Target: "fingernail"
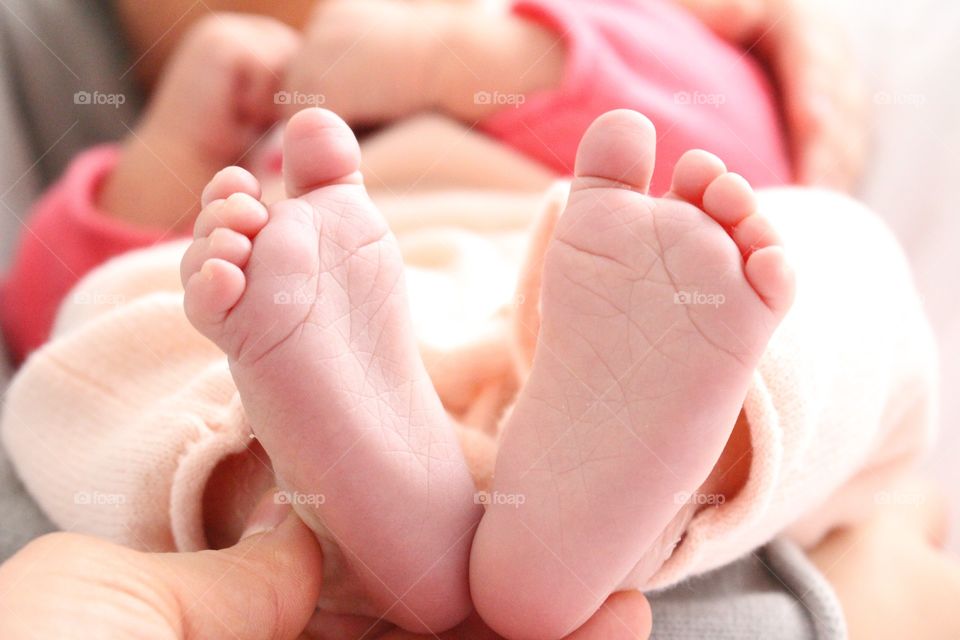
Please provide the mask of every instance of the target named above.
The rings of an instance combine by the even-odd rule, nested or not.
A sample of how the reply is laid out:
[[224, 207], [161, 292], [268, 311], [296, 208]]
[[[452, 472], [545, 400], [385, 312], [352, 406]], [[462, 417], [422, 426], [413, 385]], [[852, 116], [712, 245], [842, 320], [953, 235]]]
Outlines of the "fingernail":
[[287, 501], [280, 499], [280, 493], [277, 489], [267, 493], [256, 506], [249, 519], [241, 539], [264, 533], [274, 529], [284, 521], [292, 509]]

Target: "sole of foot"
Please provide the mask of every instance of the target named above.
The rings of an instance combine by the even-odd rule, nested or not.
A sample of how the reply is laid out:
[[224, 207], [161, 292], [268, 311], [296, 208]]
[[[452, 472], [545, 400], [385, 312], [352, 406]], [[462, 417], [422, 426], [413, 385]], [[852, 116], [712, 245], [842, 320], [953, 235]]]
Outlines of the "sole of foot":
[[654, 165], [656, 135], [652, 123], [636, 112], [618, 111], [601, 116], [586, 133], [580, 146], [569, 200], [545, 255], [541, 289], [541, 325], [530, 376], [507, 423], [499, 449], [490, 502], [475, 537], [470, 566], [472, 595], [478, 612], [493, 629], [508, 638], [547, 640], [563, 637], [585, 622], [611, 593], [619, 589], [682, 506], [677, 497], [697, 490], [714, 467], [735, 423], [756, 366], [772, 334], [791, 305], [795, 281], [775, 232], [758, 211], [753, 191], [744, 179], [727, 171], [720, 159], [701, 151], [688, 152], [675, 166], [672, 193], [660, 199], [647, 196]]
[[480, 509], [474, 502], [474, 486], [453, 430], [419, 356], [407, 305], [401, 255], [391, 232], [363, 189], [358, 142], [344, 121], [328, 111], [310, 108], [295, 115], [287, 125], [284, 143], [284, 175], [289, 198], [266, 208], [260, 201], [260, 184], [244, 170], [232, 167], [218, 174], [204, 192], [203, 207], [182, 264], [186, 312], [193, 325], [225, 351], [250, 424], [269, 455], [282, 490], [323, 544], [326, 565], [323, 605], [339, 612], [383, 617], [411, 631], [436, 632], [453, 626], [469, 614], [468, 554]]

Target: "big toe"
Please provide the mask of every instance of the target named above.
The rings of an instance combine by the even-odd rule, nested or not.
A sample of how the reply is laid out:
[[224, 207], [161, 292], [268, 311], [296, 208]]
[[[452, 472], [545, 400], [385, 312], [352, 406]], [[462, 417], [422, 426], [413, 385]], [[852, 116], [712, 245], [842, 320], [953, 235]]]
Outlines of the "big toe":
[[651, 121], [638, 112], [622, 109], [609, 112], [596, 119], [587, 130], [580, 143], [576, 159], [575, 172], [577, 180], [573, 186], [602, 186], [606, 183], [617, 183], [646, 194], [649, 189], [655, 164], [656, 142], [656, 130]]
[[320, 188], [336, 184], [361, 184], [360, 163], [360, 148], [355, 136], [346, 123], [332, 111], [312, 107], [299, 112], [290, 119], [285, 129], [283, 170], [288, 197], [294, 198], [306, 196]]

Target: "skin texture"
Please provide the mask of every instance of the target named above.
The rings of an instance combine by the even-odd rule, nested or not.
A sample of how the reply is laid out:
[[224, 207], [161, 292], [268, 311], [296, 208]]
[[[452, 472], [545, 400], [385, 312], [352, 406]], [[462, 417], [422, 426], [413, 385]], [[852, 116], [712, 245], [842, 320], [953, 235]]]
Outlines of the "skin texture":
[[[323, 96], [323, 106], [338, 113], [351, 125], [378, 124], [433, 109], [465, 122], [474, 122], [494, 113], [498, 105], [475, 103], [474, 93], [494, 87], [507, 94], [525, 94], [554, 87], [561, 82], [565, 55], [551, 31], [507, 14], [492, 13], [476, 3], [410, 2], [395, 0], [333, 0], [320, 4], [304, 32], [305, 49], [288, 71], [286, 87], [305, 96]], [[291, 104], [288, 113], [303, 108]]]
[[[321, 355], [336, 339], [324, 338], [322, 346], [309, 340], [309, 326], [293, 332], [289, 327], [276, 328], [286, 310], [276, 308], [274, 294], [287, 291], [288, 280], [278, 280], [277, 274], [309, 274], [319, 258], [310, 258], [313, 267], [290, 262], [299, 251], [294, 240], [316, 235], [316, 230], [305, 232], [298, 226], [312, 219], [291, 218], [290, 201], [280, 202], [268, 211], [253, 199], [257, 191], [250, 175], [237, 168], [221, 172], [204, 192], [206, 209], [197, 221], [195, 242], [184, 257], [182, 273], [186, 283], [186, 308], [191, 321], [226, 350], [246, 407], [262, 443], [275, 456], [282, 485], [303, 495], [319, 491], [332, 498], [323, 508], [298, 510], [323, 541], [326, 554], [336, 565], [349, 567], [335, 575], [340, 590], [320, 600], [334, 611], [348, 607], [396, 619], [406, 628], [431, 625], [438, 630], [451, 624], [439, 616], [450, 615], [454, 622], [466, 614], [451, 609], [451, 585], [445, 583], [437, 557], [454, 557], [458, 550], [439, 529], [458, 505], [469, 504], [466, 531], [471, 534], [478, 514], [468, 476], [468, 493], [444, 507], [443, 517], [419, 515], [438, 501], [435, 494], [412, 486], [410, 495], [383, 504], [384, 486], [395, 499], [397, 483], [350, 485], [351, 472], [346, 472], [338, 485], [336, 464], [349, 457], [342, 469], [374, 469], [394, 459], [398, 452], [379, 449], [379, 439], [366, 446], [363, 428], [343, 452], [336, 445], [350, 430], [324, 431], [325, 425], [355, 421], [362, 427], [363, 412], [349, 411], [339, 419], [329, 411], [339, 404], [319, 394], [315, 383], [306, 391], [290, 381], [302, 378], [323, 384], [323, 370], [291, 376], [301, 355], [307, 367], [334, 357]], [[304, 194], [303, 199], [325, 214], [321, 222], [336, 231], [352, 221], [354, 229], [376, 230], [378, 218], [350, 220], [349, 203], [355, 200], [370, 216], [376, 214], [356, 184], [357, 148], [344, 124], [327, 111], [303, 111], [290, 124], [285, 145], [288, 192]], [[642, 634], [647, 617], [641, 597], [636, 593], [614, 597], [575, 637], [591, 637], [595, 629], [609, 637], [613, 633]], [[457, 484], [450, 471], [466, 471], [461, 459], [445, 470], [436, 443], [453, 432], [442, 411], [423, 430], [434, 430], [431, 467], [438, 476], [431, 484], [449, 489]], [[362, 249], [350, 252], [345, 261], [336, 257], [341, 245], [324, 247], [322, 230], [319, 264], [355, 264], [349, 279], [340, 283], [361, 283], [360, 292], [368, 290], [363, 274], [372, 267], [390, 272], [365, 256]], [[407, 540], [418, 535], [430, 565], [422, 575], [410, 563], [417, 555], [376, 557], [376, 552], [396, 538]], [[334, 615], [315, 617], [310, 626], [319, 629], [341, 628], [345, 637], [377, 625], [368, 618]], [[475, 615], [456, 630], [457, 637], [495, 637]], [[429, 414], [422, 409], [407, 416], [396, 410], [407, 431], [419, 429], [415, 421]], [[381, 337], [397, 319], [387, 315], [368, 319]], [[337, 367], [337, 394], [349, 393], [349, 367]], [[453, 568], [449, 579], [466, 587], [466, 564]], [[308, 424], [301, 421], [304, 400], [316, 403], [317, 411], [305, 410], [317, 418]], [[296, 334], [294, 349], [274, 342], [271, 335]], [[418, 601], [420, 583], [441, 593], [441, 597]], [[335, 532], [349, 527], [353, 514], [363, 523], [349, 537]], [[403, 593], [402, 608], [409, 616], [390, 614], [397, 606], [396, 593]], [[348, 360], [370, 350], [354, 346], [344, 352]], [[390, 581], [407, 579], [420, 575], [413, 589]], [[386, 601], [375, 591], [378, 585], [393, 586]], [[242, 314], [257, 313], [267, 306], [266, 323]], [[363, 540], [367, 531], [387, 534], [385, 539]], [[336, 303], [327, 296], [321, 313], [337, 309]], [[319, 455], [304, 457], [303, 451], [312, 441]], [[311, 465], [291, 468], [290, 461], [309, 459]], [[227, 187], [245, 187], [249, 192], [229, 195]], [[433, 388], [422, 388], [417, 393], [435, 399]], [[393, 504], [403, 505], [403, 515], [389, 513]], [[235, 289], [235, 274], [244, 278], [242, 290]], [[312, 327], [325, 325], [321, 316], [309, 320]], [[390, 303], [371, 301], [369, 305], [389, 309]], [[293, 403], [299, 406], [294, 416], [284, 410]], [[416, 515], [405, 525], [400, 518], [409, 512]], [[335, 462], [329, 469], [322, 464], [326, 455]], [[403, 360], [395, 354], [390, 358], [392, 367]], [[370, 525], [373, 521], [386, 524], [384, 531]], [[390, 289], [379, 289], [380, 295], [391, 296]], [[329, 202], [337, 203], [340, 210], [331, 210]], [[424, 520], [431, 522], [430, 530], [423, 529]], [[422, 398], [412, 401], [416, 407], [424, 403]], [[350, 188], [341, 195], [338, 185]], [[439, 542], [439, 553], [429, 550]], [[298, 285], [297, 291], [315, 291]], [[351, 460], [361, 454], [367, 461]]]
[[273, 100], [284, 71], [300, 44], [299, 34], [276, 20], [260, 17], [225, 14], [204, 17], [193, 26], [172, 58], [141, 122], [123, 144], [120, 161], [101, 191], [99, 206], [113, 216], [130, 224], [173, 232], [190, 229], [198, 213], [201, 190], [219, 169], [238, 162], [280, 117], [280, 106]]
[[[524, 497], [523, 506], [496, 500], [486, 509], [471, 554], [471, 591], [479, 613], [497, 632], [516, 638], [557, 638], [584, 623], [629, 574], [642, 582], [635, 569], [684, 505], [675, 496], [697, 490], [714, 468], [736, 422], [750, 379], [771, 335], [793, 300], [794, 281], [773, 228], [757, 211], [752, 190], [741, 177], [726, 172], [719, 160], [703, 152], [687, 155], [675, 168], [676, 191], [665, 199], [648, 198], [656, 135], [651, 122], [633, 111], [613, 111], [597, 119], [582, 138], [568, 204], [557, 224], [543, 266], [539, 341], [529, 377], [506, 424], [498, 452], [491, 495]], [[696, 303], [682, 298], [693, 295], [723, 296], [717, 303]], [[600, 547], [604, 553], [583, 552]]]
[[[77, 534], [53, 534], [34, 541], [0, 567], [0, 599], [5, 615], [0, 616], [0, 636], [12, 640], [46, 637], [88, 639], [90, 628], [117, 640], [231, 637], [253, 640], [338, 637], [331, 627], [302, 626], [313, 607], [312, 595], [319, 591], [322, 566], [320, 551], [311, 533], [282, 506], [276, 506], [272, 491], [251, 520], [251, 533], [233, 549], [189, 554], [144, 554]], [[835, 532], [808, 553], [840, 597], [852, 639], [942, 638], [958, 636], [960, 618], [953, 603], [960, 597], [960, 566], [955, 558], [940, 549], [947, 524], [942, 500], [928, 486], [911, 483], [894, 495], [912, 496], [912, 501], [881, 506], [870, 520]], [[642, 595], [635, 592], [614, 594], [591, 621], [567, 640], [642, 640], [650, 636], [650, 610]], [[438, 636], [444, 640], [497, 640], [474, 616], [456, 629]], [[436, 636], [419, 636], [405, 631], [384, 629], [381, 637], [390, 640], [414, 640]], [[268, 606], [283, 601], [284, 608]], [[196, 594], [204, 593], [201, 607]]]
[[[294, 197], [265, 208], [250, 193], [239, 192], [207, 202], [182, 265], [186, 312], [192, 323], [225, 351], [247, 414], [261, 443], [270, 456], [282, 488], [305, 495], [322, 495], [318, 504], [297, 504], [298, 511], [323, 540], [329, 566], [339, 567], [338, 593], [327, 592], [326, 609], [384, 617], [410, 630], [445, 630], [465, 619], [471, 607], [467, 584], [467, 560], [473, 531], [482, 509], [473, 499], [474, 486], [451, 424], [419, 356], [408, 312], [399, 247], [359, 182], [359, 146], [344, 122], [328, 111], [313, 109], [299, 112], [287, 125], [284, 147], [287, 193]], [[357, 469], [376, 481], [357, 482]], [[207, 196], [222, 195], [214, 182]]]
[[[271, 490], [260, 504], [242, 541], [230, 549], [182, 554], [150, 554], [137, 552], [89, 537], [63, 533], [48, 535], [31, 543], [0, 567], [0, 593], [4, 615], [0, 617], [0, 635], [9, 640], [43, 637], [84, 640], [92, 635], [120, 640], [196, 640], [225, 637], [243, 640], [314, 640], [357, 637], [372, 627], [370, 622], [316, 625], [308, 621], [320, 589], [322, 566], [320, 549], [311, 532], [283, 505], [278, 505]], [[598, 615], [567, 640], [643, 640], [650, 635], [650, 608], [640, 593], [614, 595]], [[464, 640], [496, 640], [475, 616], [456, 629], [438, 636], [421, 636], [397, 629], [383, 628], [374, 637], [402, 640], [437, 637]]]
[[320, 591], [322, 554], [313, 534], [285, 507], [274, 505], [271, 493], [251, 524], [251, 533], [234, 547], [223, 551], [182, 554], [145, 554], [92, 538], [68, 533], [51, 534], [35, 540], [0, 567], [0, 595], [5, 615], [0, 616], [0, 636], [7, 639], [107, 637], [117, 639], [162, 640], [228, 637], [244, 640], [297, 637], [312, 613]]

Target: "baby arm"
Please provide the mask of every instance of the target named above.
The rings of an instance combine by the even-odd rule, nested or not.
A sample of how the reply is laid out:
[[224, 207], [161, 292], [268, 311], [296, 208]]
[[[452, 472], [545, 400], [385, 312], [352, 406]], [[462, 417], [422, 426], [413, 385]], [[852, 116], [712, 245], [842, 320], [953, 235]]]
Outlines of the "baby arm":
[[[760, 69], [736, 49], [725, 44], [694, 19], [676, 8], [662, 3], [518, 1], [507, 12], [479, 4], [407, 3], [385, 0], [324, 3], [307, 31], [305, 51], [293, 63], [285, 86], [292, 95], [290, 112], [310, 103], [328, 106], [352, 124], [380, 124], [422, 111], [435, 110], [498, 139], [560, 175], [571, 175], [577, 144], [591, 122], [606, 111], [625, 107], [641, 111], [669, 135], [662, 138], [657, 157], [670, 166], [689, 148], [708, 148], [757, 186], [783, 183], [789, 176], [774, 101]], [[676, 99], [677, 93], [725, 97], [723, 107]], [[662, 193], [670, 186], [656, 175], [652, 191]]]
[[71, 287], [90, 270], [115, 256], [188, 232], [198, 211], [201, 188], [219, 168], [238, 161], [276, 117], [278, 108], [273, 101], [274, 86], [279, 83], [280, 69], [298, 44], [295, 33], [280, 24], [263, 18], [216, 15], [199, 22], [185, 40], [170, 65], [143, 118], [120, 147], [105, 147], [82, 154], [36, 207], [29, 220], [3, 288], [3, 329], [15, 358], [20, 360], [47, 340], [58, 308]]
[[864, 165], [868, 134], [863, 80], [844, 34], [825, 6], [796, 0], [676, 0], [721, 37], [754, 52], [769, 65], [777, 83], [790, 139], [796, 179], [799, 183], [845, 189], [854, 186]]
[[474, 122], [497, 112], [503, 105], [475, 99], [475, 94], [482, 91], [521, 95], [559, 86], [565, 54], [550, 31], [528, 21], [472, 3], [411, 3], [394, 0], [337, 0], [320, 4], [305, 32], [306, 45], [292, 65], [285, 84], [291, 96], [287, 115], [306, 106], [319, 105], [334, 111], [352, 125], [383, 123], [428, 110], [439, 110], [459, 120]]
[[100, 206], [107, 215], [123, 222], [170, 231], [189, 231], [199, 210], [200, 194], [205, 184], [222, 167], [240, 163], [269, 127], [277, 121], [280, 108], [275, 97], [283, 72], [300, 43], [296, 33], [281, 23], [267, 18], [215, 13], [197, 23], [172, 58], [142, 120], [124, 142], [118, 164], [101, 191]]

